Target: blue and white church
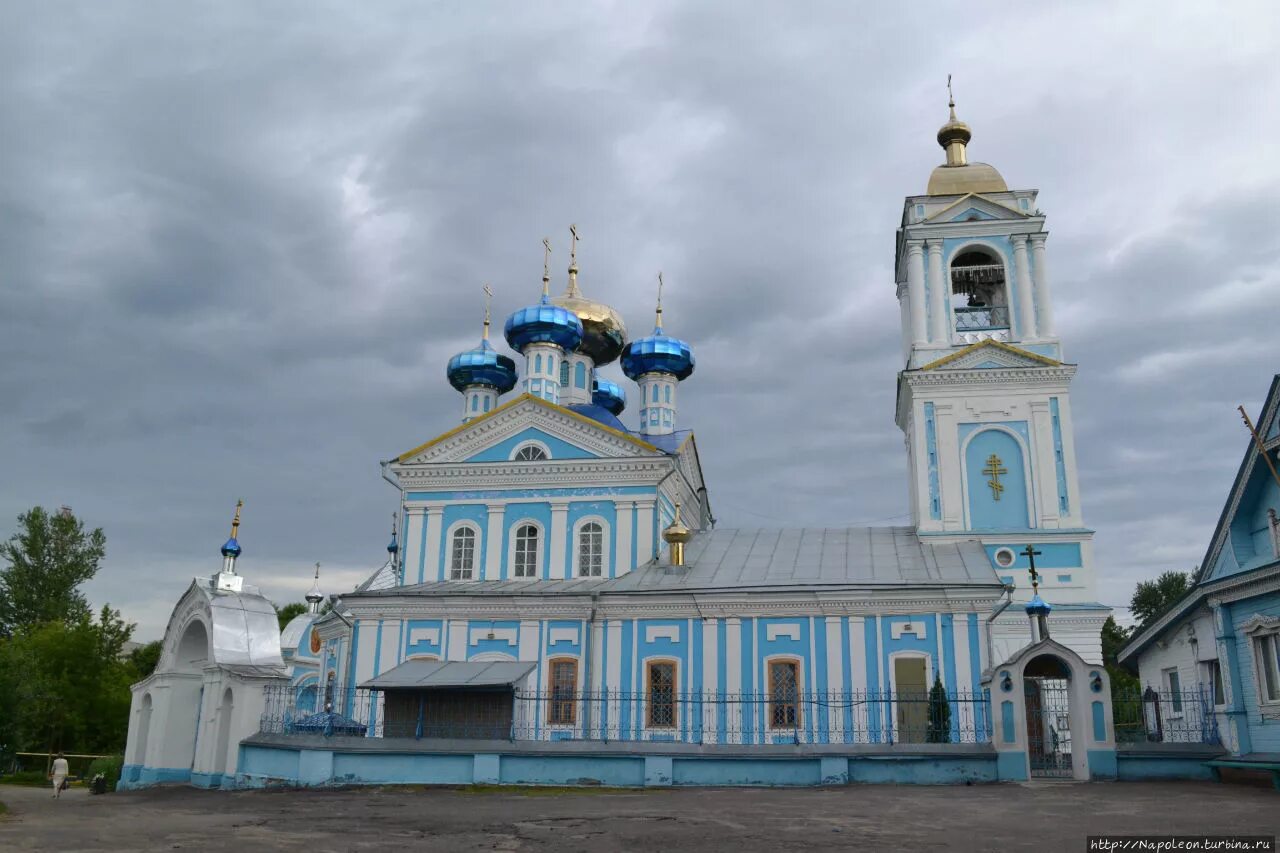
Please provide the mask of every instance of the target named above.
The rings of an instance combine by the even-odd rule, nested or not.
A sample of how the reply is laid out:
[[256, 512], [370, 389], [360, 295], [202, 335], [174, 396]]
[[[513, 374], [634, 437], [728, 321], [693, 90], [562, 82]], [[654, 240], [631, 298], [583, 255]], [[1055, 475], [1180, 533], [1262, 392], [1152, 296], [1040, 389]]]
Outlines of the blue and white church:
[[[903, 340], [895, 419], [905, 438], [911, 524], [897, 527], [754, 529], [718, 526], [693, 429], [680, 418], [680, 395], [697, 392], [694, 349], [663, 314], [661, 284], [654, 327], [638, 337], [580, 276], [573, 228], [566, 290], [555, 296], [545, 261], [541, 294], [509, 315], [502, 329], [510, 356], [491, 341], [488, 308], [481, 341], [448, 361], [446, 378], [462, 399], [461, 421], [382, 464], [399, 504], [386, 564], [322, 615], [317, 605], [288, 627], [271, 663], [298, 689], [311, 688], [309, 709], [354, 726], [356, 689], [421, 684], [448, 687], [499, 676], [507, 686], [552, 698], [530, 723], [564, 739], [656, 739], [696, 730], [701, 742], [769, 744], [804, 727], [811, 742], [848, 742], [854, 730], [904, 739], [921, 708], [849, 702], [804, 714], [785, 703], [731, 705], [704, 714], [697, 703], [657, 701], [657, 697], [924, 694], [937, 682], [953, 695], [983, 695], [994, 668], [1031, 644], [1029, 559], [1035, 559], [1041, 597], [1031, 606], [1060, 648], [1095, 666], [1101, 662], [1100, 631], [1109, 610], [1097, 602], [1090, 530], [1083, 524], [1069, 388], [1075, 373], [1055, 332], [1046, 245], [1048, 235], [1035, 190], [1010, 190], [995, 167], [967, 160], [971, 133], [951, 105], [950, 119], [936, 135], [946, 155], [921, 194], [906, 197], [897, 234], [895, 268]], [[364, 710], [360, 726], [374, 730], [401, 712], [389, 699]], [[647, 695], [646, 703], [566, 703], [558, 697]], [[147, 741], [130, 738], [129, 766], [148, 767]], [[630, 384], [625, 388], [601, 372], [616, 361]], [[198, 603], [219, 591], [198, 579]], [[217, 766], [226, 774], [237, 759], [224, 755]]]

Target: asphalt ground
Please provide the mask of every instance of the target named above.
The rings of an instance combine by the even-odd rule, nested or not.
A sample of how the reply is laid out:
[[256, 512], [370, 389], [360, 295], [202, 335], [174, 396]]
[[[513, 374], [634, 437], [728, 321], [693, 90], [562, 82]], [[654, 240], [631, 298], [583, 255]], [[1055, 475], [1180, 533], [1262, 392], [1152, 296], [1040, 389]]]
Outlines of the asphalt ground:
[[0, 786], [0, 799], [10, 810], [0, 820], [0, 850], [100, 851], [143, 850], [257, 851], [266, 850], [331, 851], [398, 850], [457, 851], [618, 851], [957, 850], [1086, 850], [1089, 834], [1280, 834], [1280, 792], [1263, 788], [1198, 782], [1156, 782], [951, 786], [855, 786], [810, 789], [718, 788], [647, 790], [483, 788], [369, 788], [212, 792], [178, 786], [94, 796], [79, 788], [55, 801], [45, 789]]

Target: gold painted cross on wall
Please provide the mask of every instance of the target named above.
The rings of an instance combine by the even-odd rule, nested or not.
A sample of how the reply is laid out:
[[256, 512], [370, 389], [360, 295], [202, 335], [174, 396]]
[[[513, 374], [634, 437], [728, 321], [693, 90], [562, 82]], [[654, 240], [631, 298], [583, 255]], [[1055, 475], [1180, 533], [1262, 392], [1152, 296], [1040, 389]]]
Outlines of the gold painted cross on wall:
[[982, 473], [990, 477], [986, 484], [991, 488], [994, 500], [999, 501], [1005, 487], [1000, 481], [1000, 476], [1007, 473], [1007, 469], [1002, 466], [1002, 460], [995, 454], [991, 454]]

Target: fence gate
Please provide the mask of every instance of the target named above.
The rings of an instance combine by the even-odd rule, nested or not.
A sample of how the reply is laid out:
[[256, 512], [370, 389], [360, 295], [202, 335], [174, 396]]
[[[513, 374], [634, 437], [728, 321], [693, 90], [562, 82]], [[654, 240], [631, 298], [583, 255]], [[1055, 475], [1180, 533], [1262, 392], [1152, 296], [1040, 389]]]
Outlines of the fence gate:
[[1073, 778], [1072, 747], [1069, 708], [1069, 681], [1061, 678], [1027, 677], [1024, 681], [1030, 774], [1032, 778]]

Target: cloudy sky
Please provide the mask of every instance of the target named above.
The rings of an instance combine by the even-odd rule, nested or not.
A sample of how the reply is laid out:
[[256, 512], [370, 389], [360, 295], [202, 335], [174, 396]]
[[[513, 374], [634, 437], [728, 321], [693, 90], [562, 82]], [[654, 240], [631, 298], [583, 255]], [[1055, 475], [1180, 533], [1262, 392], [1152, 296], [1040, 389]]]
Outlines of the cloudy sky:
[[1246, 441], [1235, 405], [1257, 409], [1280, 355], [1275, 323], [1280, 263], [1277, 18], [1270, 3], [902, 3], [890, 10], [849, 3], [307, 3], [4, 3], [0, 15], [0, 536], [23, 508], [66, 504], [108, 536], [109, 558], [89, 591], [139, 624], [138, 639], [156, 639], [189, 577], [214, 571], [235, 499], [245, 499], [243, 573], [279, 602], [299, 599], [316, 560], [331, 591], [349, 588], [380, 563], [396, 496], [376, 464], [456, 425], [460, 402], [443, 378], [445, 360], [479, 335], [482, 282], [492, 282], [500, 316], [537, 296], [544, 235], [554, 240], [556, 285], [563, 286], [568, 223], [579, 224], [583, 290], [618, 307], [634, 331], [650, 323], [656, 270], [665, 271], [669, 329], [694, 343], [700, 367], [681, 393], [681, 420], [696, 428], [718, 518], [725, 527], [902, 523], [907, 510], [903, 442], [892, 420], [899, 328], [892, 273], [893, 239], [904, 196], [920, 192], [943, 154], [932, 137], [945, 118], [945, 75], [954, 73], [960, 114], [974, 129], [971, 157], [997, 165], [1012, 186], [1037, 188], [1049, 222], [1056, 315], [1068, 358], [1080, 364], [1073, 395], [1086, 520], [1095, 528], [1101, 600], [1125, 605], [1136, 580], [1198, 562]]

